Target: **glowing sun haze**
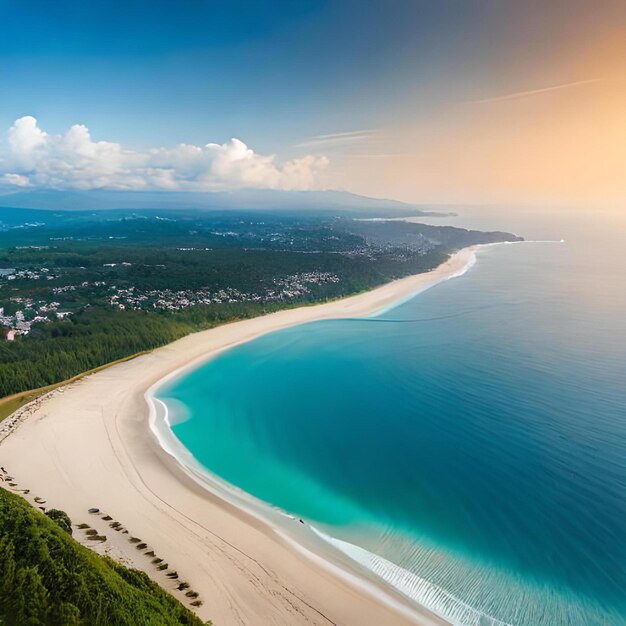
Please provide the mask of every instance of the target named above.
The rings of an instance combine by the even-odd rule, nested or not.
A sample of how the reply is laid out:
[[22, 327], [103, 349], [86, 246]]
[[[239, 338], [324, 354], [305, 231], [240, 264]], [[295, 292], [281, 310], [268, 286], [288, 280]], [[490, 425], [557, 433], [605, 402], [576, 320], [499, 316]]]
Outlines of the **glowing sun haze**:
[[[606, 33], [585, 52], [572, 53], [567, 74], [581, 79], [565, 83], [552, 83], [537, 72], [537, 78], [525, 78], [523, 85], [530, 88], [510, 93], [493, 92], [494, 96], [478, 100], [452, 103], [401, 129], [389, 130], [385, 139], [380, 139], [377, 148], [382, 157], [364, 158], [356, 153], [349, 167], [353, 176], [362, 180], [359, 191], [375, 194], [384, 192], [381, 181], [385, 181], [387, 192], [402, 199], [420, 198], [424, 201], [477, 202], [624, 206], [626, 199], [626, 31], [611, 39], [612, 33]], [[540, 70], [551, 61], [543, 58]]]

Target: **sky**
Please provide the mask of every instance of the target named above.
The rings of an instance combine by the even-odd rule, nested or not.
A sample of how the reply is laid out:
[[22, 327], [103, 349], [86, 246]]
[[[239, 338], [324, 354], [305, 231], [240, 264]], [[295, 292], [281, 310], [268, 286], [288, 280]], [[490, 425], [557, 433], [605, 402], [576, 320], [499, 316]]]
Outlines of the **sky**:
[[320, 0], [252, 1], [234, 0], [70, 1], [0, 0], [0, 187], [5, 190], [41, 188], [82, 189], [220, 190], [233, 188], [338, 189], [420, 203], [495, 203], [625, 207], [626, 201], [626, 3], [622, 0]]

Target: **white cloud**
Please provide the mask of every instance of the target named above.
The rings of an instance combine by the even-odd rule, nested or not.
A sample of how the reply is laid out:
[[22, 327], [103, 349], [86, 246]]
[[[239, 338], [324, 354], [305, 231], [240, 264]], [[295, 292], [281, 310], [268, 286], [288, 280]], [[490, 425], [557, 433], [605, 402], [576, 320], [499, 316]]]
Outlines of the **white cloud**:
[[342, 132], [318, 135], [310, 138], [298, 144], [299, 147], [332, 147], [335, 145], [343, 146], [347, 144], [354, 144], [373, 139], [380, 135], [381, 129], [365, 129], [363, 130]]
[[317, 176], [328, 164], [326, 157], [310, 155], [280, 163], [274, 155], [257, 154], [239, 139], [232, 139], [224, 144], [209, 143], [203, 146], [180, 144], [173, 148], [158, 148], [147, 151], [135, 151], [124, 148], [121, 144], [104, 141], [93, 141], [87, 128], [82, 125], [73, 125], [65, 134], [51, 135], [40, 129], [34, 116], [25, 116], [15, 121], [8, 131], [6, 140], [0, 149], [0, 185], [7, 186], [65, 189], [92, 189], [213, 190], [240, 188], [301, 189], [314, 189]]
[[0, 185], [3, 185], [17, 187], [28, 187], [30, 183], [28, 177], [17, 174], [9, 174], [0, 175]]

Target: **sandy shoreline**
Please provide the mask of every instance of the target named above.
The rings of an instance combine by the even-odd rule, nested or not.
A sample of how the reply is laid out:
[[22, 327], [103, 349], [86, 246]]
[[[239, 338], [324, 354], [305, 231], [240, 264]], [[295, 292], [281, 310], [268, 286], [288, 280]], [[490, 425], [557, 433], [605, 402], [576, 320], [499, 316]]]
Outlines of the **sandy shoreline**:
[[[304, 533], [288, 537], [270, 520], [263, 521], [220, 496], [201, 487], [181, 465], [160, 446], [148, 426], [149, 407], [144, 396], [156, 383], [184, 368], [193, 367], [229, 347], [282, 328], [316, 320], [367, 315], [385, 309], [438, 282], [464, 272], [474, 257], [474, 248], [466, 248], [433, 271], [401, 279], [356, 296], [324, 304], [283, 311], [193, 334], [155, 351], [97, 373], [57, 390], [28, 410], [28, 416], [0, 445], [0, 461], [21, 487], [30, 489], [28, 500], [41, 495], [49, 506], [66, 510], [75, 523], [87, 522], [109, 537], [97, 549], [144, 571], [169, 590], [177, 586], [127, 539], [134, 534], [144, 542], [199, 593], [204, 603], [198, 614], [219, 624], [445, 624], [443, 620], [412, 604], [366, 575], [339, 554], [319, 554], [319, 546]], [[103, 519], [86, 513], [89, 507], [98, 507], [129, 530], [128, 535], [113, 531]], [[181, 592], [173, 591], [178, 598], [190, 604]]]

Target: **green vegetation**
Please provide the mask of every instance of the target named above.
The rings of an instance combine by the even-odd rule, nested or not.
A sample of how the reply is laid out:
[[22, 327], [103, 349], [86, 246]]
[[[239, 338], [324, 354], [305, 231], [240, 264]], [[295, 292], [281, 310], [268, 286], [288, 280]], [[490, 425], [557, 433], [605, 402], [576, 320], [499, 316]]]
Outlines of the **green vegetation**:
[[[0, 488], [0, 624], [26, 626], [50, 625], [67, 626], [81, 625], [98, 626], [135, 626], [140, 623], [161, 626], [180, 624], [193, 626], [203, 624], [201, 620], [141, 572], [123, 567], [107, 557], [99, 556], [80, 545], [54, 521], [32, 508], [19, 497]], [[59, 520], [67, 516], [60, 511], [49, 517]]]
[[0, 399], [0, 421], [12, 414], [23, 406], [36, 399], [41, 394], [35, 393], [24, 393], [20, 394], [12, 395], [8, 397]]
[[48, 517], [53, 521], [61, 528], [69, 534], [71, 535], [73, 534], [71, 521], [68, 515], [64, 511], [56, 509], [50, 509], [44, 514]]
[[138, 313], [94, 310], [78, 315], [73, 319], [40, 325], [27, 336], [3, 345], [0, 354], [0, 396], [50, 385], [70, 378], [78, 374], [135, 353], [154, 348], [179, 338], [191, 330], [188, 325], [181, 325], [157, 316], [152, 317], [144, 313]]

